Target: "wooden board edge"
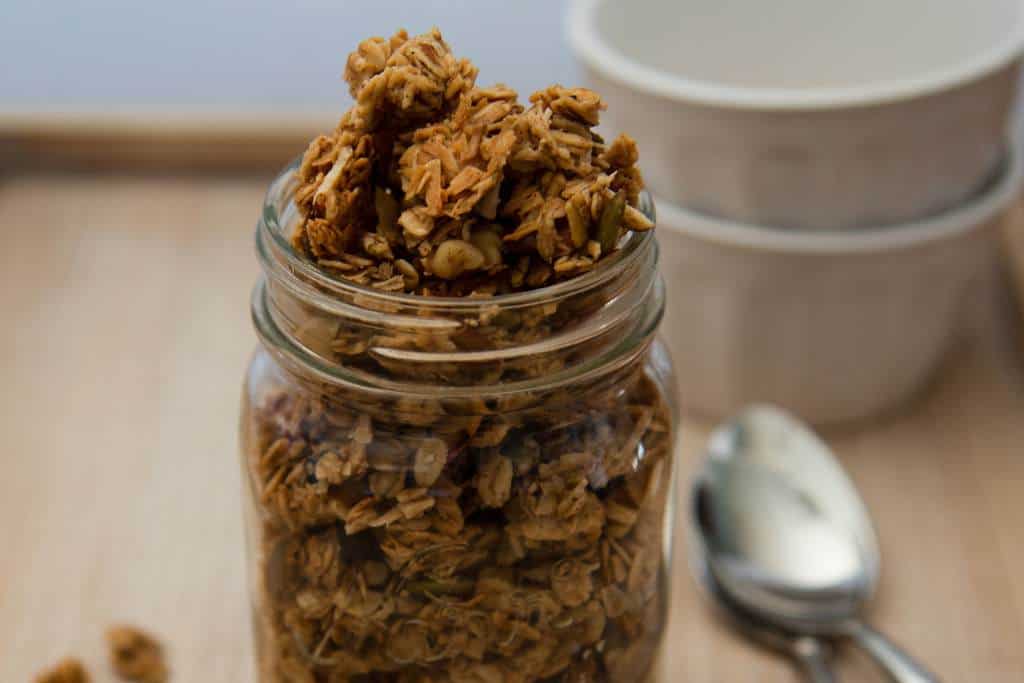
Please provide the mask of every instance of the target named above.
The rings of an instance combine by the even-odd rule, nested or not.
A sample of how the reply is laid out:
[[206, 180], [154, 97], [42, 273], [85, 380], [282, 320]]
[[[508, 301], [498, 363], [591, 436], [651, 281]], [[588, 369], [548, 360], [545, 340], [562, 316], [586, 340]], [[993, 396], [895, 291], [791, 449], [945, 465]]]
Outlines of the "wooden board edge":
[[264, 171], [279, 168], [303, 151], [311, 138], [334, 127], [334, 115], [322, 112], [171, 111], [125, 110], [106, 112], [0, 111], [0, 168], [9, 172], [26, 170], [227, 171]]

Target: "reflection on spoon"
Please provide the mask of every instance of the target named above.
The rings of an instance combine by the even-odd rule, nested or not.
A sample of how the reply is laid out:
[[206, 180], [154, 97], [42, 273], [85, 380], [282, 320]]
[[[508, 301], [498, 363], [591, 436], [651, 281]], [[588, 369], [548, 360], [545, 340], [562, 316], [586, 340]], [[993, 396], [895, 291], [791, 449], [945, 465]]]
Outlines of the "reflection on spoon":
[[778, 626], [796, 633], [851, 637], [870, 653], [894, 680], [903, 683], [924, 683], [938, 680], [899, 649], [862, 623], [858, 614], [877, 584], [879, 561], [877, 542], [867, 512], [853, 486], [822, 441], [792, 417], [772, 408], [753, 408], [716, 431], [709, 442], [708, 461], [696, 484], [696, 496], [700, 501], [697, 530], [707, 557], [707, 568], [728, 596], [748, 611]]

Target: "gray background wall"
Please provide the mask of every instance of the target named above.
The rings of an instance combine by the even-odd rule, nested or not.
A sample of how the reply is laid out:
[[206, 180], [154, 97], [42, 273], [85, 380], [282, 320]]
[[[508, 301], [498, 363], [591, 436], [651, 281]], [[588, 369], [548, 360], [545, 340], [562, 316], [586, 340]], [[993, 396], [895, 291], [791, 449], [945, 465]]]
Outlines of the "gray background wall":
[[[99, 110], [126, 107], [186, 109], [196, 108], [321, 111], [335, 113], [347, 98], [340, 77], [346, 55], [364, 36], [389, 34], [400, 25], [417, 32], [439, 25], [459, 54], [471, 56], [481, 69], [481, 82], [505, 82], [525, 94], [553, 82], [576, 83], [577, 74], [563, 36], [564, 0], [181, 0], [158, 2], [145, 0], [0, 0], [0, 109]], [[1019, 122], [1024, 133], [1024, 116]]]
[[400, 26], [418, 33], [438, 24], [458, 54], [471, 57], [481, 69], [481, 83], [503, 81], [525, 93], [551, 83], [573, 81], [574, 71], [563, 37], [563, 3], [559, 0], [193, 0], [158, 2], [145, 0], [0, 0], [0, 107], [101, 108], [117, 105], [278, 109], [335, 109], [345, 96], [340, 76], [347, 53], [362, 39], [371, 35], [389, 35]]

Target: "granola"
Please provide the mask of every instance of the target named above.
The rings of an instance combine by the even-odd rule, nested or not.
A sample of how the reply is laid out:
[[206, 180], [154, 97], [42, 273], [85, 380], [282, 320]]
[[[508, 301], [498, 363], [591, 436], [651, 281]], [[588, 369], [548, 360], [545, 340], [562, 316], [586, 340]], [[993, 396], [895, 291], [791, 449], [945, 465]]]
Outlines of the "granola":
[[299, 170], [296, 203], [303, 216], [293, 237], [294, 246], [324, 268], [345, 279], [386, 290], [452, 296], [533, 289], [586, 272], [615, 250], [626, 230], [645, 231], [654, 225], [637, 207], [642, 184], [635, 141], [623, 134], [609, 145], [594, 130], [604, 105], [596, 92], [554, 85], [531, 96], [529, 109], [520, 104], [515, 91], [503, 85], [484, 87], [476, 85], [477, 70], [468, 61], [456, 59], [436, 28], [430, 33], [411, 38], [402, 30], [390, 39], [374, 38], [364, 41], [348, 59], [345, 75], [355, 102], [331, 135], [318, 137], [309, 145]]
[[[344, 388], [265, 358], [265, 373], [243, 412], [243, 454], [250, 490], [260, 680], [266, 683], [616, 683], [638, 678], [651, 668], [664, 620], [664, 526], [672, 463], [672, 423], [664, 390], [649, 374], [642, 354], [584, 383], [490, 395], [488, 389], [550, 376], [614, 349], [642, 305], [623, 311], [612, 324], [548, 352], [510, 353], [571, 332], [603, 310], [631, 284], [610, 277], [604, 290], [537, 305], [504, 307], [499, 295], [545, 287], [595, 269], [633, 233], [654, 227], [639, 207], [642, 185], [635, 142], [625, 135], [608, 144], [594, 131], [604, 104], [593, 91], [555, 86], [534, 94], [526, 108], [506, 86], [478, 87], [475, 67], [456, 57], [436, 30], [411, 39], [406, 33], [364, 41], [348, 59], [345, 75], [355, 102], [332, 134], [312, 141], [297, 172], [294, 248], [333, 276], [387, 293], [412, 293], [424, 298], [337, 295], [350, 313], [324, 312], [285, 286], [272, 292], [278, 320], [304, 349], [361, 381]], [[440, 296], [463, 297], [482, 306], [445, 317], [417, 302]], [[471, 398], [434, 399], [429, 387], [469, 387]], [[409, 388], [384, 398], [359, 386], [387, 381]], [[442, 359], [477, 351], [483, 359], [465, 363]]]
[[139, 683], [166, 683], [169, 674], [164, 660], [163, 649], [159, 642], [150, 635], [136, 628], [128, 626], [116, 626], [108, 630], [106, 636], [109, 648], [110, 663], [115, 673], [122, 679]]
[[81, 662], [77, 659], [73, 658], [66, 658], [58, 663], [55, 667], [39, 675], [35, 679], [35, 683], [89, 683], [91, 679]]
[[620, 681], [650, 666], [662, 623], [662, 531], [671, 463], [669, 417], [660, 392], [641, 371], [628, 381], [586, 400], [511, 415], [447, 418], [444, 425], [417, 426], [383, 407], [372, 415], [324, 393], [307, 393], [287, 384], [269, 394], [250, 420], [256, 433], [248, 464], [261, 516], [262, 667], [265, 681], [491, 681], [510, 683], [555, 680]]

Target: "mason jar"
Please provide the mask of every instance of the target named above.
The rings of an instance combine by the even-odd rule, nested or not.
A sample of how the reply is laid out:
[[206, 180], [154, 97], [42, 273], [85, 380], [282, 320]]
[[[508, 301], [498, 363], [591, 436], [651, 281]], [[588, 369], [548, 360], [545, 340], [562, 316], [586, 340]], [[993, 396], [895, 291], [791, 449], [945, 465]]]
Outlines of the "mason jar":
[[652, 670], [666, 618], [676, 409], [670, 361], [655, 335], [664, 307], [664, 288], [657, 274], [657, 247], [652, 233], [633, 233], [594, 271], [555, 285], [526, 292], [486, 297], [434, 298], [378, 290], [330, 275], [295, 252], [288, 240], [295, 223], [293, 166], [272, 183], [257, 230], [257, 251], [263, 271], [252, 296], [252, 317], [260, 342], [246, 374], [241, 421], [241, 455], [258, 678], [261, 683], [419, 682], [524, 683], [539, 681], [635, 683]]

